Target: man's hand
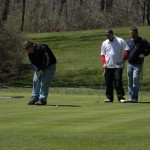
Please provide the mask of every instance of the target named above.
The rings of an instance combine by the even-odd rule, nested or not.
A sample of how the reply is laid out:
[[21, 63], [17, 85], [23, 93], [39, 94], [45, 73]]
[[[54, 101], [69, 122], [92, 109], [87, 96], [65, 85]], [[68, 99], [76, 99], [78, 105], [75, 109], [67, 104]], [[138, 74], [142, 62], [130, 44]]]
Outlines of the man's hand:
[[41, 78], [43, 76], [44, 72], [43, 70], [40, 70], [38, 73], [39, 78]]
[[103, 64], [103, 69], [105, 70], [107, 68], [107, 64]]
[[140, 58], [144, 58], [145, 55], [144, 54], [140, 54], [139, 57]]
[[117, 65], [125, 67], [124, 66], [124, 65], [126, 61], [125, 60], [121, 60], [123, 61], [117, 62]]

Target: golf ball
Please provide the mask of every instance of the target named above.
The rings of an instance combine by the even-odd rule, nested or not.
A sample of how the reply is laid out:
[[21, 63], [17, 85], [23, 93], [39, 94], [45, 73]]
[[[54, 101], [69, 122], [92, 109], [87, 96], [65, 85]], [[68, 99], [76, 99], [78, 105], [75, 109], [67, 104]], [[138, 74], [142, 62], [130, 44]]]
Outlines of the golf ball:
[[56, 105], [56, 108], [58, 108], [58, 105]]

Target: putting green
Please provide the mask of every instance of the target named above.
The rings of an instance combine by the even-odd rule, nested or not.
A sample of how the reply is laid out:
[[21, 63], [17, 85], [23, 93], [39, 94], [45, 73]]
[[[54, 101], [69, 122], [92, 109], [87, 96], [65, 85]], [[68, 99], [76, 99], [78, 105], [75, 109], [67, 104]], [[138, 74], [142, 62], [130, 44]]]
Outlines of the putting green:
[[143, 101], [141, 103], [133, 104], [126, 104], [118, 103], [116, 99], [114, 103], [103, 103], [104, 96], [101, 94], [99, 104], [95, 102], [99, 99], [99, 95], [66, 95], [50, 94], [48, 100], [48, 106], [29, 106], [26, 104], [30, 98], [30, 92], [22, 89], [16, 92], [12, 92], [1, 91], [0, 95], [7, 96], [11, 95], [15, 96], [19, 94], [20, 95], [25, 97], [21, 99], [0, 99], [0, 149], [3, 150], [149, 150], [150, 132], [150, 118], [149, 120], [150, 112], [150, 108], [149, 93], [145, 93], [143, 97]]

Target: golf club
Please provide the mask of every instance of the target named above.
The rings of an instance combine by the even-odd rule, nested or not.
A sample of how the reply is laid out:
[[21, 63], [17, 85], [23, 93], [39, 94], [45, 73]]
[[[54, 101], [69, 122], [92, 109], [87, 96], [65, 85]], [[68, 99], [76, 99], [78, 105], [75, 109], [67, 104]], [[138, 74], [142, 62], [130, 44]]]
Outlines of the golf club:
[[142, 90], [143, 83], [142, 85], [143, 81], [143, 74], [145, 73], [143, 73], [144, 61], [142, 65], [141, 71], [140, 84], [140, 89], [139, 87], [140, 95], [140, 103], [142, 100], [142, 93], [143, 95]]
[[99, 103], [101, 95], [100, 95], [103, 88], [105, 77], [105, 71], [104, 69], [101, 81], [100, 90], [99, 96], [99, 100], [95, 102], [98, 103]]
[[24, 96], [0, 96], [0, 98], [24, 98]]

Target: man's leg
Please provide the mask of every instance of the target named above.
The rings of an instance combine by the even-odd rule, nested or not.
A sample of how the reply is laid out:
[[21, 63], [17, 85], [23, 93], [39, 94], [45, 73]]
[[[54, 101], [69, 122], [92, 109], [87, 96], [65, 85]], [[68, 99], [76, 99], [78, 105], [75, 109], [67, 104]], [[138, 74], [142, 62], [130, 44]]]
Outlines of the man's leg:
[[117, 68], [116, 70], [115, 68], [114, 77], [114, 83], [117, 94], [118, 100], [119, 102], [122, 98], [123, 99], [125, 98], [123, 97], [125, 94], [123, 87], [122, 79], [123, 69], [124, 68]]
[[128, 81], [128, 92], [130, 99], [132, 99], [133, 89], [133, 66], [130, 64], [129, 63], [127, 67]]
[[30, 105], [34, 105], [37, 101], [38, 103], [39, 98], [40, 86], [40, 80], [38, 76], [38, 74], [39, 73], [35, 72], [33, 78], [33, 84], [32, 95], [31, 100], [26, 104]]
[[45, 71], [43, 77], [41, 79], [41, 83], [40, 96], [40, 100], [45, 102], [46, 103], [47, 98], [48, 94], [48, 90], [49, 90], [50, 83], [56, 71], [56, 64], [49, 66]]
[[113, 87], [114, 73], [114, 69], [106, 68], [105, 74], [106, 88], [106, 95], [107, 99], [111, 100], [112, 102], [114, 98], [113, 95]]
[[142, 65], [140, 64], [141, 65], [137, 64], [139, 65], [134, 65], [133, 76], [133, 92], [131, 98], [132, 99], [139, 101], [138, 100], [138, 93], [140, 85], [139, 83], [140, 81], [140, 77], [142, 69]]
[[33, 81], [33, 85], [32, 96], [32, 100], [38, 101], [39, 100], [40, 86], [40, 78], [39, 80], [38, 72], [35, 72], [34, 74]]

